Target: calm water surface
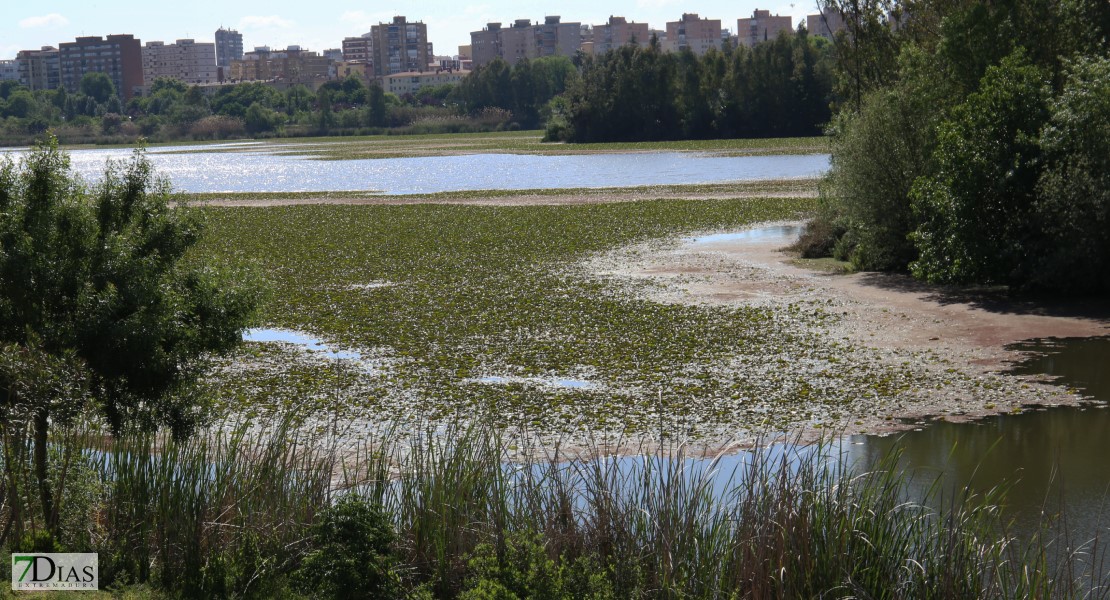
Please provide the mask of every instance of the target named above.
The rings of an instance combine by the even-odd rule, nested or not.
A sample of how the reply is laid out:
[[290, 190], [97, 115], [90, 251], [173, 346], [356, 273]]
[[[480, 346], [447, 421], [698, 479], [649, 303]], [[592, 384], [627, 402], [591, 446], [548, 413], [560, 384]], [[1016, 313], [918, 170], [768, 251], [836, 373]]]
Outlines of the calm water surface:
[[[207, 146], [152, 149], [148, 155], [159, 173], [169, 178], [175, 190], [195, 193], [218, 192], [375, 191], [387, 194], [414, 194], [474, 190], [552, 189], [714, 183], [751, 180], [818, 177], [828, 170], [829, 155], [804, 155], [727, 157], [693, 153], [672, 152], [550, 156], [503, 154], [481, 154], [457, 156], [315, 161], [304, 157], [242, 152], [180, 153], [184, 150], [204, 150]], [[107, 158], [127, 158], [132, 151], [124, 149], [73, 150], [70, 157], [75, 170], [91, 181], [99, 178]]]

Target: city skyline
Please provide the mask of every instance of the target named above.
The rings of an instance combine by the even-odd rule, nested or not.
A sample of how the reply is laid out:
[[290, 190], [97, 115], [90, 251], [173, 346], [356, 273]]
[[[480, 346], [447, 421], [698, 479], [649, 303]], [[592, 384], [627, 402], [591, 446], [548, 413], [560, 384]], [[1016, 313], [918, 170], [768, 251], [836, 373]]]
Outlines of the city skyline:
[[228, 3], [211, 0], [194, 0], [188, 14], [168, 15], [147, 3], [133, 0], [78, 2], [74, 0], [57, 0], [47, 7], [28, 5], [12, 8], [0, 25], [0, 59], [14, 59], [18, 51], [51, 46], [83, 36], [105, 36], [109, 34], [132, 34], [143, 41], [160, 41], [171, 43], [180, 38], [211, 43], [219, 26], [242, 32], [245, 51], [261, 45], [280, 49], [292, 44], [316, 51], [341, 47], [342, 38], [364, 34], [380, 22], [389, 22], [398, 14], [427, 25], [429, 38], [439, 55], [455, 55], [459, 45], [470, 44], [470, 31], [480, 30], [489, 22], [511, 23], [515, 19], [541, 20], [548, 15], [561, 15], [564, 20], [596, 25], [605, 23], [611, 15], [626, 17], [629, 21], [644, 22], [660, 30], [686, 12], [721, 20], [723, 27], [735, 33], [736, 19], [750, 16], [756, 8], [791, 17], [795, 26], [817, 10], [815, 2], [773, 3], [748, 0], [685, 2], [674, 0], [622, 0], [606, 4], [604, 8], [586, 1], [509, 3], [502, 0], [490, 0], [463, 6], [438, 0], [422, 3], [418, 9], [377, 10], [359, 2], [337, 2], [330, 11], [308, 10], [304, 4], [285, 0], [239, 2], [229, 9]]

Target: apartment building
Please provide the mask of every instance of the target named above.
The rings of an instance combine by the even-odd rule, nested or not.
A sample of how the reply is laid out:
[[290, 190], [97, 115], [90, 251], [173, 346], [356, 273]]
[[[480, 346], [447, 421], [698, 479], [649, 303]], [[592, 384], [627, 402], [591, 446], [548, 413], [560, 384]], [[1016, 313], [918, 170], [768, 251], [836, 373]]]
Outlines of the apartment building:
[[711, 48], [720, 49], [722, 32], [721, 21], [717, 19], [700, 18], [697, 13], [685, 13], [679, 21], [667, 22], [667, 37], [662, 49], [676, 52], [687, 48], [699, 56], [704, 54]]
[[407, 94], [414, 94], [422, 88], [446, 84], [457, 85], [468, 75], [470, 71], [448, 70], [437, 69], [433, 71], [396, 73], [383, 77], [383, 90], [401, 96]]
[[770, 11], [756, 9], [750, 18], [742, 18], [737, 20], [737, 38], [738, 44], [750, 48], [762, 42], [776, 39], [779, 34], [784, 32], [789, 33], [793, 31], [793, 22], [790, 16], [771, 15]]
[[371, 28], [371, 45], [374, 69], [376, 76], [381, 77], [391, 74], [414, 71], [419, 72], [427, 70], [430, 58], [426, 24], [420, 22], [408, 23], [405, 16], [395, 16], [391, 24], [382, 23]]
[[233, 61], [230, 66], [230, 78], [234, 81], [280, 81], [288, 83], [302, 83], [307, 85], [327, 80], [334, 76], [332, 60], [317, 53], [304, 50], [297, 46], [290, 46], [284, 50], [274, 51], [264, 45], [244, 54], [243, 60]]
[[17, 58], [13, 60], [0, 60], [0, 81], [19, 81], [19, 62]]
[[500, 57], [512, 65], [525, 58], [532, 59], [549, 56], [573, 56], [582, 45], [581, 22], [562, 23], [560, 16], [547, 16], [542, 24], [538, 23], [534, 24], [528, 19], [517, 19], [509, 28], [503, 28], [500, 23], [489, 23], [483, 31], [471, 32], [471, 45], [473, 53], [473, 64], [475, 68], [487, 64], [495, 58]]
[[191, 39], [180, 39], [172, 44], [166, 44], [160, 41], [149, 41], [143, 47], [142, 54], [143, 74], [144, 80], [149, 86], [156, 78], [165, 77], [176, 79], [192, 85], [200, 85], [218, 83], [216, 55], [216, 45], [212, 43], [198, 43]]
[[845, 29], [845, 23], [841, 14], [836, 9], [827, 9], [818, 14], [807, 16], [807, 30], [809, 35], [814, 36], [820, 36], [832, 40], [836, 33]]
[[480, 31], [471, 32], [471, 57], [475, 68], [486, 65], [494, 59], [501, 56], [501, 22], [492, 22]]
[[18, 52], [17, 57], [18, 79], [22, 85], [32, 90], [46, 90], [60, 88], [61, 71], [59, 50], [51, 46], [45, 46], [38, 50], [25, 50]]
[[216, 63], [218, 67], [229, 67], [232, 61], [243, 60], [244, 54], [243, 37], [238, 31], [221, 28], [215, 32]]
[[589, 41], [592, 42], [592, 53], [601, 54], [628, 44], [633, 43], [645, 48], [650, 42], [650, 33], [648, 24], [642, 23], [628, 22], [624, 17], [610, 16], [606, 24], [593, 26], [591, 36]]
[[77, 92], [82, 79], [87, 73], [98, 72], [104, 73], [112, 80], [119, 95], [126, 101], [132, 97], [136, 88], [144, 84], [141, 41], [129, 34], [109, 35], [105, 38], [98, 36], [79, 37], [73, 42], [64, 42], [59, 45], [60, 71], [60, 84], [69, 92]]

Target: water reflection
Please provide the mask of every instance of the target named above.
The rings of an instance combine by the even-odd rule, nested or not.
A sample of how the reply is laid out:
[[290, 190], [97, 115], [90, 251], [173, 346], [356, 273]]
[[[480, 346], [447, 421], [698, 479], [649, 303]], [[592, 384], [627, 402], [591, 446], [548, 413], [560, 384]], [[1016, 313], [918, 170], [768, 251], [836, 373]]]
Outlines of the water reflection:
[[[828, 170], [829, 155], [759, 156], [732, 157], [676, 152], [548, 156], [538, 155], [497, 154], [323, 161], [296, 156], [281, 156], [251, 152], [224, 153], [182, 152], [204, 147], [175, 147], [174, 153], [152, 152], [148, 155], [158, 173], [168, 178], [176, 190], [187, 192], [216, 192], [377, 191], [387, 194], [418, 194], [450, 191], [547, 189], [714, 183], [755, 180], [816, 177]], [[89, 181], [101, 177], [106, 158], [127, 158], [132, 151], [124, 149], [73, 150], [70, 155], [72, 167]]]
[[704, 245], [722, 243], [762, 243], [773, 242], [786, 243], [794, 241], [802, 232], [803, 227], [799, 225], [779, 225], [758, 228], [735, 232], [712, 234], [689, 238], [689, 242], [696, 245]]
[[967, 487], [982, 492], [1004, 484], [1009, 486], [1005, 509], [1014, 520], [1017, 533], [1032, 533], [1042, 515], [1061, 515], [1066, 508], [1069, 526], [1079, 543], [1110, 526], [1104, 515], [1110, 490], [1110, 413], [1105, 404], [1110, 398], [1106, 369], [1110, 364], [1110, 338], [1036, 340], [1014, 347], [1036, 353], [1013, 367], [1014, 374], [1044, 374], [1054, 377], [1057, 383], [1080, 389], [1096, 402], [1082, 407], [1045, 408], [968, 423], [934, 422], [920, 430], [889, 437], [853, 436], [847, 457], [863, 466], [873, 465], [895, 449], [902, 453], [901, 467], [914, 475], [915, 485], [919, 491], [939, 477], [947, 489]]

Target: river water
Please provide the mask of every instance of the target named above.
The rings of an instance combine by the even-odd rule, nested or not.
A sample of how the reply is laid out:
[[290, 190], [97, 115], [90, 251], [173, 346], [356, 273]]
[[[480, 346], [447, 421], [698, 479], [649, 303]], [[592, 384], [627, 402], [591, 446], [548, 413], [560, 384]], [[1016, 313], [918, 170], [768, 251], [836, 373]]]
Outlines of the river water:
[[[340, 160], [316, 160], [299, 156], [283, 156], [254, 152], [227, 152], [227, 145], [173, 147], [153, 149], [147, 153], [158, 173], [168, 178], [176, 191], [199, 193], [238, 192], [372, 191], [384, 194], [420, 194], [452, 191], [550, 189], [717, 183], [740, 181], [818, 177], [828, 170], [829, 156], [824, 154], [805, 155], [728, 157], [702, 153], [672, 152], [628, 153], [553, 156], [505, 154], [480, 154], [453, 156]], [[126, 149], [71, 150], [71, 162], [74, 169], [89, 181], [100, 178], [106, 159], [126, 159], [132, 152]]]

